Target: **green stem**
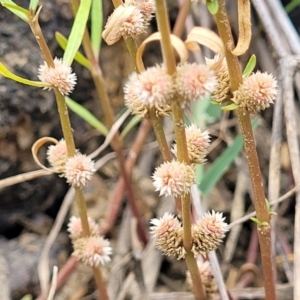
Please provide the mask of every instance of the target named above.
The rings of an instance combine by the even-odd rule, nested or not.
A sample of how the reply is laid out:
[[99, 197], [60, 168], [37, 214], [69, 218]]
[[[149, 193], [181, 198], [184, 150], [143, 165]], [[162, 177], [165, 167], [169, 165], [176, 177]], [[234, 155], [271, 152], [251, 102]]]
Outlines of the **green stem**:
[[[239, 122], [241, 132], [243, 137], [245, 153], [247, 160], [253, 192], [254, 202], [258, 220], [269, 225], [266, 226], [258, 225], [258, 232], [260, 245], [262, 265], [264, 277], [264, 284], [266, 296], [266, 300], [276, 300], [275, 277], [275, 270], [273, 261], [273, 257], [271, 245], [271, 240], [270, 219], [267, 206], [265, 200], [265, 196], [257, 152], [251, 123], [250, 114], [241, 108], [237, 110], [237, 115]], [[231, 53], [231, 50], [234, 49], [234, 42], [232, 36], [231, 29], [227, 14], [224, 0], [218, 0], [219, 10], [215, 17], [216, 22], [220, 36], [223, 42], [225, 49], [225, 53], [230, 79], [232, 92], [238, 89], [239, 85], [242, 84], [242, 73], [239, 64], [238, 58]]]

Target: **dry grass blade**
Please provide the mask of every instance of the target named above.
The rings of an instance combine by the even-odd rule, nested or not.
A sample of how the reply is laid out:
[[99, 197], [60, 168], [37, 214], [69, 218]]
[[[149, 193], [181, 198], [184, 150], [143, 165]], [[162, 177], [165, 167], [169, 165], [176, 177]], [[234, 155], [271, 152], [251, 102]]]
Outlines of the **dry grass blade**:
[[0, 190], [6, 187], [14, 185], [20, 183], [38, 178], [42, 176], [50, 175], [54, 173], [51, 171], [46, 170], [42, 169], [43, 170], [37, 170], [13, 176], [0, 180]]
[[[149, 42], [161, 40], [161, 33], [157, 32], [147, 37], [149, 38], [145, 39], [138, 49], [136, 57], [136, 61], [137, 67], [139, 71], [143, 71], [145, 69], [144, 66], [142, 57], [146, 46]], [[174, 35], [171, 35], [171, 42], [173, 47], [179, 55], [180, 61], [182, 63], [188, 60], [188, 52], [184, 44], [181, 39], [180, 39]]]
[[189, 33], [185, 42], [186, 48], [191, 51], [197, 51], [201, 50], [197, 43], [207, 47], [214, 52], [222, 56], [224, 55], [224, 49], [223, 44], [220, 38], [216, 33], [209, 29], [202, 27], [193, 27], [193, 28], [190, 33]]
[[47, 300], [53, 300], [54, 298], [55, 293], [57, 285], [57, 281], [58, 267], [56, 266], [53, 267], [53, 272], [51, 284], [50, 290], [48, 295]]
[[238, 14], [239, 32], [238, 41], [237, 45], [234, 50], [230, 51], [235, 55], [238, 56], [243, 54], [248, 50], [251, 40], [252, 33], [251, 30], [251, 9], [250, 0], [238, 0]]

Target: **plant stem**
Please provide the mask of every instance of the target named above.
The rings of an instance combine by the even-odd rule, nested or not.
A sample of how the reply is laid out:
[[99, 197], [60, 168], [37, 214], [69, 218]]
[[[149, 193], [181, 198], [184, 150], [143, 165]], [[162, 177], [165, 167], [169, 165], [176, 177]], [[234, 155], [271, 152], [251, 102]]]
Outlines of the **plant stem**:
[[[182, 208], [183, 234], [183, 244], [186, 251], [186, 260], [187, 266], [190, 272], [193, 283], [193, 290], [196, 300], [202, 300], [206, 299], [205, 291], [204, 291], [196, 260], [191, 252], [192, 242], [191, 226], [190, 205], [190, 196], [189, 194], [181, 198]], [[156, 0], [156, 15], [158, 27], [161, 34], [161, 44], [164, 61], [168, 74], [172, 76], [176, 73], [176, 63], [170, 36], [170, 27], [166, 4], [165, 0]], [[173, 115], [174, 125], [177, 147], [177, 155], [178, 161], [189, 164], [189, 159], [188, 155], [184, 123], [183, 118], [183, 112], [179, 100], [176, 96], [171, 102], [171, 106]]]
[[[260, 223], [265, 222], [267, 226], [258, 225], [258, 231], [260, 246], [262, 265], [264, 277], [264, 284], [266, 296], [266, 300], [276, 300], [275, 277], [275, 270], [273, 261], [273, 257], [271, 245], [271, 240], [270, 219], [266, 202], [259, 162], [251, 123], [250, 114], [240, 107], [237, 111], [237, 115], [239, 122], [241, 132], [243, 137], [245, 153], [247, 159], [251, 182], [253, 191], [254, 201], [257, 217]], [[231, 50], [234, 49], [234, 43], [229, 22], [224, 0], [218, 0], [219, 10], [215, 17], [216, 23], [225, 48], [225, 53], [230, 79], [232, 92], [238, 89], [239, 85], [242, 84], [242, 73], [239, 64], [238, 58], [231, 53]]]
[[101, 300], [109, 300], [106, 287], [103, 279], [102, 276], [101, 269], [100, 271], [99, 267], [93, 267], [93, 272], [96, 283], [97, 288], [98, 286], [99, 295], [101, 296]]

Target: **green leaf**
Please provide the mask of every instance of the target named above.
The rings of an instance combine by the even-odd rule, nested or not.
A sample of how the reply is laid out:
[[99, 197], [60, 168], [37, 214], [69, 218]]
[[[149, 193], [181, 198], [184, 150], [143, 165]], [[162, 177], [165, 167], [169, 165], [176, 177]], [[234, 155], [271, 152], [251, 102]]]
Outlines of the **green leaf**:
[[[221, 178], [228, 169], [235, 159], [239, 154], [243, 146], [243, 142], [242, 135], [239, 134], [234, 140], [232, 144], [218, 157], [207, 171], [203, 174], [203, 179], [198, 186], [203, 195], [207, 195], [213, 188]], [[258, 126], [258, 121], [254, 121], [252, 125], [254, 129]]]
[[293, 11], [300, 3], [300, 0], [293, 0], [289, 2], [285, 7], [286, 12], [289, 13]]
[[39, 3], [39, 0], [30, 0], [30, 2], [29, 9], [33, 11], [34, 12], [35, 12]]
[[75, 101], [68, 97], [65, 97], [66, 103], [69, 108], [76, 114], [86, 121], [89, 124], [96, 129], [102, 134], [105, 136], [108, 134], [108, 130], [105, 125], [96, 118], [91, 112]]
[[128, 123], [125, 127], [121, 133], [121, 137], [124, 138], [125, 138], [125, 137], [131, 130], [133, 128], [138, 124], [141, 120], [140, 116], [136, 115], [135, 115]]
[[63, 57], [63, 61], [67, 66], [71, 65], [76, 54], [81, 44], [86, 26], [91, 6], [91, 4], [92, 0], [83, 0], [85, 1], [81, 1], [72, 27], [70, 35], [68, 39], [68, 43]]
[[249, 219], [253, 220], [252, 221], [259, 225], [260, 223], [260, 221], [255, 217], [253, 217]]
[[222, 110], [227, 111], [235, 110], [235, 109], [239, 108], [239, 105], [235, 104], [237, 103], [232, 103], [232, 104], [225, 106], [221, 107]]
[[29, 18], [30, 14], [29, 11], [15, 4], [13, 1], [9, 0], [2, 0], [1, 2], [2, 6], [6, 7], [9, 10], [17, 16], [27, 23], [29, 22]]
[[256, 65], [256, 56], [253, 54], [250, 58], [243, 72], [244, 77], [246, 77], [250, 76], [250, 75], [253, 71]]
[[[91, 65], [87, 58], [80, 52], [78, 50], [75, 55], [74, 60], [78, 62], [80, 64], [90, 70], [91, 70]], [[56, 32], [55, 35], [55, 37], [60, 47], [64, 50], [66, 49], [68, 42], [68, 41], [65, 36], [63, 36], [60, 32]]]
[[208, 0], [206, 3], [206, 5], [209, 11], [212, 15], [215, 15], [218, 11], [219, 10], [218, 1], [216, 0]]
[[1, 63], [0, 64], [0, 74], [1, 74], [5, 77], [13, 80], [17, 82], [24, 83], [22, 84], [38, 87], [46, 87], [50, 86], [49, 84], [39, 81], [33, 81], [25, 79], [16, 75], [11, 72]]
[[28, 294], [24, 296], [19, 300], [32, 300], [33, 299], [32, 295]]
[[92, 0], [91, 17], [91, 42], [94, 55], [97, 59], [98, 59], [101, 46], [101, 37], [103, 22], [103, 9], [102, 0]]

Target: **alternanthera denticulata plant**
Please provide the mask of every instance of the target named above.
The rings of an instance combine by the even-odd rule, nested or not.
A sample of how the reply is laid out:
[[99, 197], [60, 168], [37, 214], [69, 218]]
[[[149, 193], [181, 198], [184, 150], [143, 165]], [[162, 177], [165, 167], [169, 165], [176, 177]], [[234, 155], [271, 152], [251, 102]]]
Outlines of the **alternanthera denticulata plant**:
[[[165, 162], [154, 171], [153, 178], [154, 187], [162, 195], [170, 195], [181, 199], [181, 208], [182, 221], [178, 220], [174, 215], [167, 213], [160, 219], [152, 219], [151, 224], [151, 232], [156, 239], [157, 246], [165, 255], [172, 255], [180, 259], [185, 258], [190, 274], [196, 299], [206, 299], [205, 287], [201, 282], [195, 258], [199, 254], [204, 255], [218, 246], [225, 234], [227, 227], [221, 214], [217, 213], [207, 214], [193, 224], [190, 209], [190, 188], [195, 182], [194, 163], [204, 163], [207, 150], [208, 136], [196, 128], [194, 123], [189, 130], [184, 126], [183, 109], [192, 101], [200, 101], [204, 97], [210, 95], [213, 103], [223, 106], [223, 110], [236, 110], [245, 144], [245, 149], [249, 167], [257, 216], [254, 220], [258, 226], [266, 295], [266, 299], [276, 299], [274, 269], [272, 259], [270, 232], [270, 212], [265, 199], [262, 181], [249, 114], [254, 114], [269, 107], [277, 96], [277, 82], [271, 74], [258, 72], [253, 73], [256, 59], [251, 58], [243, 73], [237, 57], [246, 52], [251, 38], [250, 1], [238, 0], [239, 39], [235, 48], [224, 0], [214, 0], [202, 1], [214, 16], [219, 30], [220, 39], [212, 35], [208, 36], [207, 31], [199, 28], [193, 28], [193, 37], [188, 35], [185, 45], [180, 49], [178, 39], [171, 35], [165, 1], [156, 0], [156, 16], [159, 32], [146, 40], [138, 50], [134, 50], [134, 39], [143, 30], [144, 22], [137, 18], [137, 11], [133, 12], [133, 5], [138, 10], [140, 1], [121, 1], [113, 0], [114, 4], [117, 8], [109, 19], [103, 37], [111, 45], [123, 35], [131, 52], [136, 55], [137, 72], [131, 75], [124, 89], [125, 102], [132, 112], [148, 119], [152, 124], [162, 152]], [[164, 59], [163, 64], [149, 68], [145, 70], [141, 61], [144, 44], [156, 39], [160, 40]], [[208, 46], [220, 55], [208, 60], [206, 65], [191, 64], [186, 62], [185, 47], [191, 50], [196, 50], [195, 41]], [[171, 114], [173, 118], [176, 143], [171, 151], [176, 155], [176, 159], [172, 158], [166, 145], [160, 119]], [[181, 60], [180, 64], [176, 66], [173, 47], [177, 50]], [[130, 31], [119, 30], [126, 22], [126, 28], [130, 22]], [[120, 10], [124, 12], [124, 21], [119, 19]], [[196, 138], [189, 138], [192, 130]], [[198, 141], [191, 147], [191, 141]]]
[[[32, 150], [35, 159], [39, 165], [45, 168], [39, 161], [37, 157], [37, 152], [42, 145], [47, 142], [51, 142], [55, 144], [49, 147], [47, 153], [47, 157], [51, 167], [47, 169], [58, 174], [65, 179], [75, 190], [77, 207], [79, 218], [72, 217], [68, 228], [74, 249], [73, 255], [79, 260], [88, 265], [92, 268], [101, 299], [108, 299], [106, 288], [104, 283], [99, 265], [103, 265], [110, 261], [110, 256], [112, 252], [109, 241], [100, 236], [96, 227], [94, 220], [88, 218], [85, 200], [83, 191], [85, 187], [91, 179], [93, 174], [96, 170], [94, 166], [94, 162], [87, 156], [76, 150], [71, 126], [66, 103], [65, 96], [70, 94], [73, 90], [77, 80], [77, 76], [72, 72], [71, 65], [82, 40], [90, 11], [92, 2], [91, 0], [81, 1], [71, 32], [63, 58], [53, 58], [46, 42], [39, 24], [39, 17], [42, 7], [38, 7], [38, 1], [30, 1], [28, 10], [21, 7], [15, 4], [11, 1], [5, 1], [1, 4], [6, 7], [28, 24], [38, 44], [44, 59], [44, 61], [37, 70], [37, 76], [41, 81], [31, 81], [20, 77], [12, 73], [2, 64], [0, 64], [0, 73], [6, 77], [21, 83], [38, 87], [42, 87], [54, 91], [55, 96], [64, 139], [60, 141], [50, 138], [43, 138], [35, 143]], [[48, 290], [48, 286], [42, 286], [42, 291], [44, 298], [47, 298]]]

